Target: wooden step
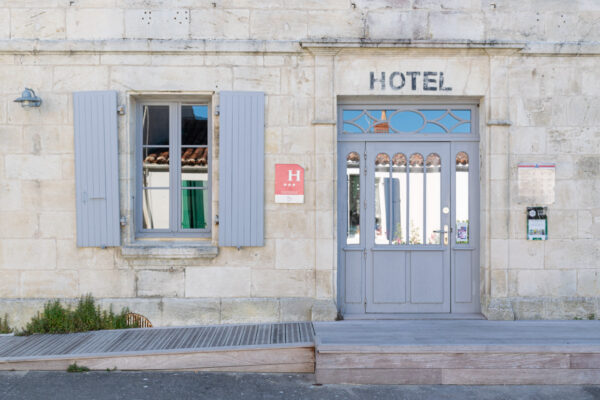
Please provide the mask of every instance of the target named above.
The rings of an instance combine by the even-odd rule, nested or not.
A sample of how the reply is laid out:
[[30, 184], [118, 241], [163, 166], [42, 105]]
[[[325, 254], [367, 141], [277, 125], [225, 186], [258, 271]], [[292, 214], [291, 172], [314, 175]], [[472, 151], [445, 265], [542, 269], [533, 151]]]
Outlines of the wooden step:
[[583, 322], [579, 321], [552, 321], [504, 322], [480, 321], [354, 321], [341, 323], [315, 323], [316, 337], [316, 382], [323, 384], [442, 384], [468, 385], [527, 384], [600, 384], [600, 321]]

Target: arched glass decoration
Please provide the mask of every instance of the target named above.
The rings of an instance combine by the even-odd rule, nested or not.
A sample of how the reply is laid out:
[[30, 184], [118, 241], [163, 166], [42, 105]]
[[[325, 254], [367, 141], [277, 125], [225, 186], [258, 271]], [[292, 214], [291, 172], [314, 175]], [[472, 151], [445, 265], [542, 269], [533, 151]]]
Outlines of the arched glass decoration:
[[426, 229], [426, 244], [441, 244], [440, 230], [441, 224], [441, 158], [437, 153], [432, 153], [427, 156], [425, 164], [426, 206], [425, 204], [426, 213], [425, 217]]
[[456, 197], [455, 201], [456, 207], [456, 231], [455, 242], [458, 244], [469, 244], [469, 161], [469, 157], [467, 153], [462, 151], [456, 154], [456, 186], [455, 193]]
[[343, 127], [343, 133], [387, 134], [410, 133], [437, 134], [457, 133], [471, 134], [472, 114], [470, 109], [452, 108], [411, 108], [403, 107], [395, 109], [391, 108], [366, 109], [347, 109], [342, 111]]
[[409, 219], [408, 217], [409, 227], [408, 238], [409, 244], [423, 244], [424, 196], [424, 159], [422, 155], [418, 153], [413, 153], [409, 159], [409, 208]]
[[388, 154], [383, 153], [379, 153], [375, 159], [374, 188], [374, 200], [375, 230], [374, 235], [376, 244], [390, 244], [391, 211], [389, 191], [390, 189], [390, 158]]
[[407, 193], [407, 160], [405, 155], [401, 153], [396, 153], [392, 159], [392, 244], [406, 244], [407, 232], [407, 208], [408, 204]]
[[347, 236], [346, 240], [347, 244], [360, 244], [360, 155], [356, 152], [350, 152], [346, 159], [347, 191]]

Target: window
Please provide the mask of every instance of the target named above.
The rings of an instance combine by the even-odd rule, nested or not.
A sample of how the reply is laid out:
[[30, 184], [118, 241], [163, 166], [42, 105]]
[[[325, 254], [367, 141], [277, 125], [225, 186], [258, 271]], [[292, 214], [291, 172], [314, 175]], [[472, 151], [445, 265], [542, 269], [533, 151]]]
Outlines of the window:
[[400, 134], [407, 133], [430, 134], [470, 134], [472, 121], [471, 109], [455, 108], [416, 108], [400, 107], [398, 108], [352, 108], [344, 109], [342, 114], [343, 134]]
[[136, 199], [136, 224], [138, 236], [190, 236], [201, 237], [210, 235], [211, 196], [210, 121], [207, 104], [190, 104], [178, 102], [143, 102], [138, 107], [138, 129], [136, 167], [137, 194]]

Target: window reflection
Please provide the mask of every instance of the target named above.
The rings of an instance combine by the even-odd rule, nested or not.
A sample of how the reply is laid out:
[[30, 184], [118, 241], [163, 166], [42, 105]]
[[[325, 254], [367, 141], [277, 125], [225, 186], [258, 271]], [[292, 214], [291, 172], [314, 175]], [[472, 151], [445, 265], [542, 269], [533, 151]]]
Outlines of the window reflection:
[[439, 231], [441, 226], [441, 160], [438, 154], [433, 153], [428, 155], [425, 164], [426, 168], [425, 172], [426, 190], [426, 244], [440, 244], [440, 235]]
[[181, 176], [182, 182], [191, 181], [204, 182], [204, 186], [208, 186], [208, 168], [207, 164], [208, 158], [208, 148], [181, 148]]
[[410, 156], [409, 163], [409, 244], [423, 244], [423, 202], [424, 190], [423, 186], [424, 182], [424, 160], [422, 155], [418, 153], [415, 153]]
[[375, 244], [390, 244], [390, 228], [391, 222], [390, 218], [391, 208], [389, 205], [390, 201], [390, 156], [384, 153], [379, 153], [375, 159], [375, 179], [374, 186], [375, 216]]
[[456, 235], [455, 242], [458, 244], [469, 244], [469, 158], [467, 153], [463, 152], [459, 152], [456, 156]]
[[425, 133], [429, 134], [460, 133], [471, 133], [471, 110], [467, 109], [433, 108], [423, 108], [411, 109], [405, 108], [391, 109], [347, 109], [342, 111], [343, 127], [344, 133], [365, 133], [369, 134], [386, 133]]
[[182, 209], [181, 207], [182, 216], [181, 214], [182, 229], [205, 229], [207, 226], [208, 204], [208, 190], [196, 189], [208, 186], [204, 182], [198, 181], [182, 181], [182, 187], [187, 188], [197, 188], [195, 189], [184, 189], [181, 191]]
[[146, 146], [169, 146], [169, 106], [143, 106], [143, 145]]
[[207, 113], [207, 106], [185, 105], [181, 107], [181, 143], [183, 146], [192, 145], [207, 145], [208, 141], [207, 136], [207, 128], [208, 124]]
[[392, 204], [393, 208], [392, 217], [392, 244], [406, 244], [407, 214], [407, 160], [405, 155], [401, 153], [398, 153], [393, 156], [392, 161]]
[[169, 156], [169, 148], [146, 147], [142, 149], [142, 186], [156, 188], [160, 187], [164, 188], [168, 188], [170, 183]]
[[143, 207], [142, 211], [143, 215], [143, 229], [169, 229], [169, 189], [143, 189]]
[[347, 244], [360, 244], [360, 158], [359, 154], [355, 152], [351, 152], [347, 157], [346, 169], [347, 179], [347, 197], [348, 203], [347, 208], [348, 212], [347, 219]]

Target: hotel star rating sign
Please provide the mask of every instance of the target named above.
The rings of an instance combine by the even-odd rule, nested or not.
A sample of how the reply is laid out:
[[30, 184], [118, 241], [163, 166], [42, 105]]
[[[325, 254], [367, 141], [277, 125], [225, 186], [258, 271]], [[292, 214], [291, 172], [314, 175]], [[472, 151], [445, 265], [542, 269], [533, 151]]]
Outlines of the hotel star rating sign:
[[304, 203], [304, 169], [300, 166], [296, 164], [275, 164], [275, 203]]

